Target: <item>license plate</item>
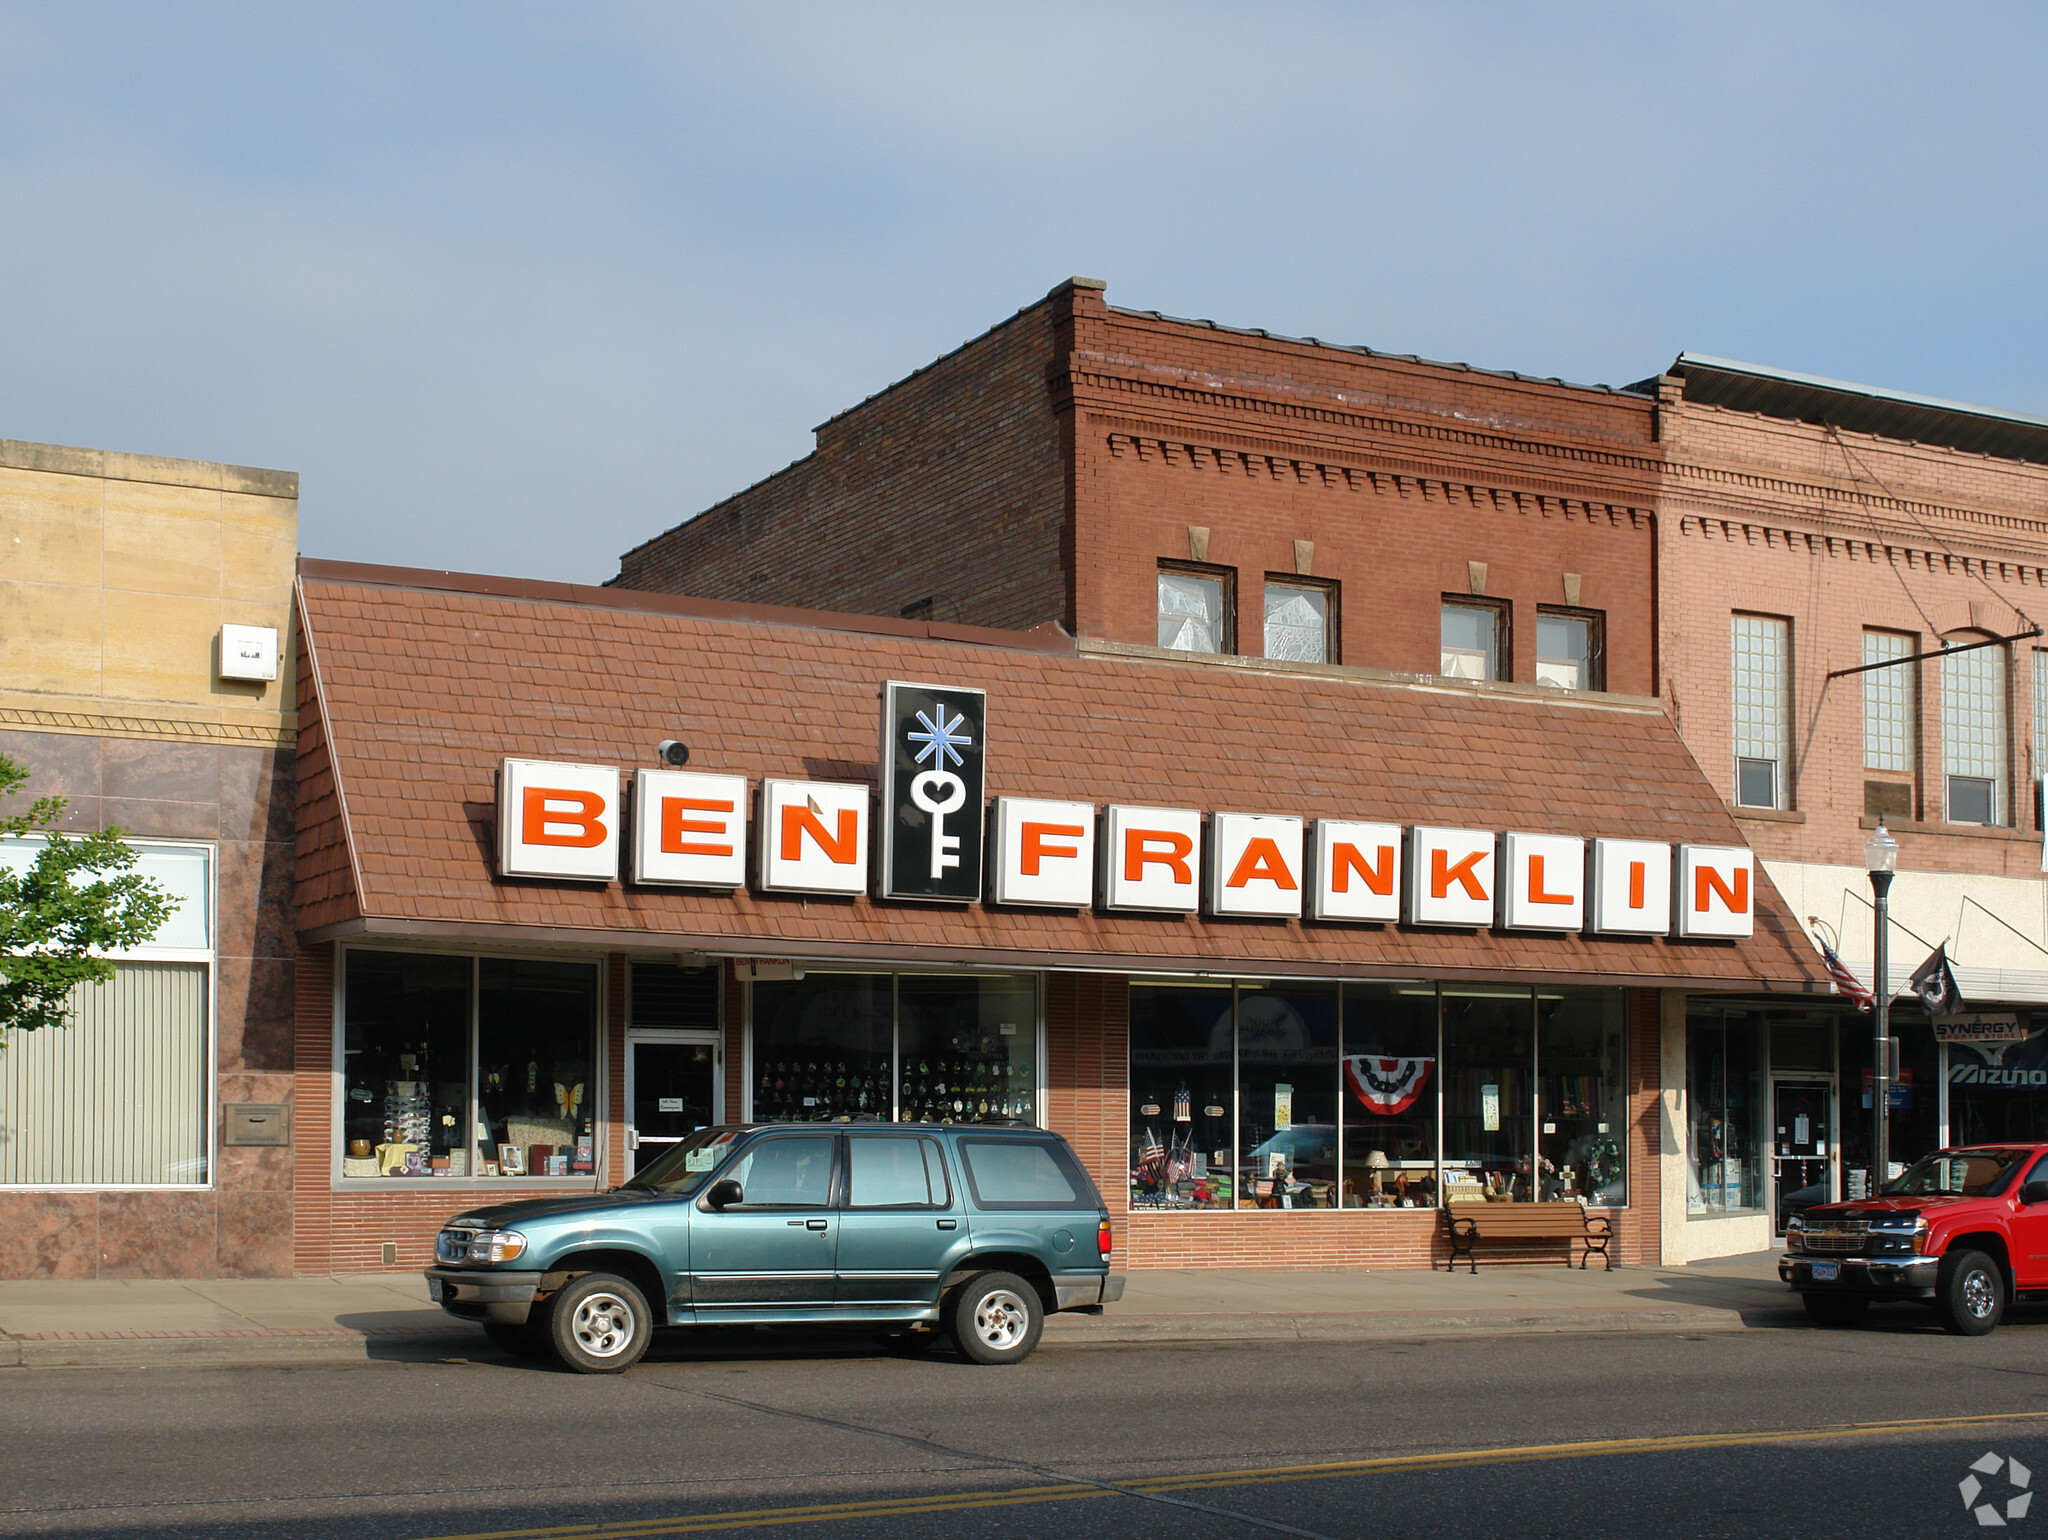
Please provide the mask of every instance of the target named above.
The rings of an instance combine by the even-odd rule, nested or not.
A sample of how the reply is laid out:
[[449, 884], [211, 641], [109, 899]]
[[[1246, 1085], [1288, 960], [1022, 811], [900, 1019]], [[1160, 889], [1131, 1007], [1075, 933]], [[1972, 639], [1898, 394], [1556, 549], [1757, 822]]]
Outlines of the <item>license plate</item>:
[[430, 1278], [427, 1281], [427, 1291], [430, 1302], [438, 1303], [443, 1302], [446, 1297], [447, 1286], [443, 1280]]
[[1839, 1279], [1840, 1267], [1839, 1262], [1815, 1262], [1811, 1264], [1811, 1278], [1817, 1282], [1831, 1282]]

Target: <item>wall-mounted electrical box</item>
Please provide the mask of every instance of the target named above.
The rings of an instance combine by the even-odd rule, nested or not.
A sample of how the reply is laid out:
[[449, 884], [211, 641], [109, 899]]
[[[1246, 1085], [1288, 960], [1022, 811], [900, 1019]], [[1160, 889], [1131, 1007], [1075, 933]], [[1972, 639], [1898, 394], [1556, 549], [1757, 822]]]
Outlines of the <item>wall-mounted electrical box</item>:
[[278, 676], [278, 631], [272, 628], [228, 624], [222, 626], [219, 641], [219, 676], [224, 679], [256, 681], [275, 681]]
[[288, 1106], [284, 1104], [230, 1103], [223, 1106], [223, 1146], [289, 1146], [291, 1137], [291, 1123]]

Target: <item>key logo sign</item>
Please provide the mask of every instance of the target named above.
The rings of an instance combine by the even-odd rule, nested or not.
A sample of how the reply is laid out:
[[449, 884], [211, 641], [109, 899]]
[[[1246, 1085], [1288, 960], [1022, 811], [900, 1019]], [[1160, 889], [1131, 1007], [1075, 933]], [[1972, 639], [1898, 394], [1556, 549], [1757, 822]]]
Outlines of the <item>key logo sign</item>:
[[882, 895], [893, 898], [971, 903], [983, 896], [982, 849], [984, 826], [986, 696], [985, 691], [890, 681], [883, 688], [881, 757]]
[[637, 883], [735, 889], [745, 884], [746, 778], [687, 772], [641, 769], [634, 776], [633, 878]]
[[499, 871], [502, 876], [554, 878], [608, 882], [619, 876], [620, 776], [615, 767], [557, 763], [505, 758], [499, 770], [497, 822]]

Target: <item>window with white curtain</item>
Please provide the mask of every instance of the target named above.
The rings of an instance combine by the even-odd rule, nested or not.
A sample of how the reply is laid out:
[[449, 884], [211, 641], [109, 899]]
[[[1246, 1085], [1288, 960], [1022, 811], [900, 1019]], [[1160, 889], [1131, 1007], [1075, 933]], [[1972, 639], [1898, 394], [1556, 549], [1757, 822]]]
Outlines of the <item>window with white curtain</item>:
[[1864, 767], [1887, 771], [1911, 771], [1916, 767], [1914, 666], [1901, 662], [1915, 651], [1914, 639], [1904, 634], [1866, 630], [1863, 636], [1862, 665], [1891, 664], [1863, 674], [1864, 730]]
[[1732, 619], [1732, 684], [1737, 802], [1740, 806], [1779, 809], [1787, 806], [1790, 732], [1790, 662], [1789, 621], [1777, 618], [1737, 615]]
[[[203, 1186], [210, 1180], [210, 973], [212, 934], [212, 852], [208, 847], [137, 843], [137, 871], [159, 880], [178, 901], [177, 909], [149, 942], [116, 960], [113, 979], [73, 988], [65, 1027], [9, 1033], [0, 1056], [0, 1186], [67, 1187]], [[18, 869], [34, 860], [40, 839], [0, 841], [0, 865]]]
[[2007, 758], [2006, 662], [2002, 647], [1980, 647], [1941, 658], [1944, 777], [1946, 784], [1946, 818], [1951, 823], [1997, 825], [2003, 821], [2002, 788]]

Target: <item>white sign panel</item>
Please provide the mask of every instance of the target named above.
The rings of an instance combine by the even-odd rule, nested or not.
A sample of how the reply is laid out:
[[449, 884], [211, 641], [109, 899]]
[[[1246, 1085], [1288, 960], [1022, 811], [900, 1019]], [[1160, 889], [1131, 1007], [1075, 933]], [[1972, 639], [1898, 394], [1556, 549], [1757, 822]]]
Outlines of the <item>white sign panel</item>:
[[1100, 857], [1104, 878], [1102, 886], [1105, 902], [1109, 908], [1192, 913], [1199, 907], [1199, 862], [1202, 816], [1198, 811], [1112, 805], [1104, 813]]
[[1754, 933], [1754, 854], [1746, 847], [1678, 846], [1678, 891], [1675, 898], [1680, 938], [1747, 938]]
[[1494, 832], [1417, 826], [1412, 830], [1408, 862], [1408, 919], [1414, 924], [1471, 927], [1492, 926], [1495, 918], [1496, 836]]
[[1400, 825], [1324, 819], [1316, 821], [1313, 829], [1309, 911], [1314, 919], [1386, 923], [1399, 921], [1401, 900], [1400, 873], [1403, 839]]
[[2028, 1034], [2017, 1013], [1970, 1013], [1949, 1017], [1930, 1017], [1936, 1042], [1973, 1043], [2010, 1043], [2027, 1041]]
[[1585, 909], [1585, 840], [1575, 837], [1508, 832], [1502, 839], [1502, 855], [1507, 868], [1501, 879], [1500, 920], [1506, 928], [1528, 930], [1575, 931], [1583, 929]]
[[1302, 911], [1303, 883], [1303, 821], [1296, 817], [1215, 813], [1210, 821], [1207, 869], [1210, 911], [1216, 915], [1277, 918], [1298, 917]]
[[1671, 929], [1671, 846], [1660, 842], [1607, 839], [1594, 839], [1590, 880], [1593, 931], [1614, 934], [1668, 935]]
[[616, 767], [557, 763], [508, 758], [501, 761], [497, 818], [500, 875], [608, 881], [617, 878], [619, 865], [620, 786]]
[[860, 895], [868, 889], [869, 790], [866, 786], [771, 779], [762, 781], [758, 868], [763, 891]]
[[1087, 803], [1004, 797], [996, 799], [993, 818], [993, 902], [1006, 904], [1088, 908], [1094, 900], [1096, 809]]
[[642, 769], [635, 772], [633, 858], [633, 880], [646, 884], [674, 884], [734, 889], [745, 883], [745, 827], [747, 787], [746, 778], [676, 771]]

